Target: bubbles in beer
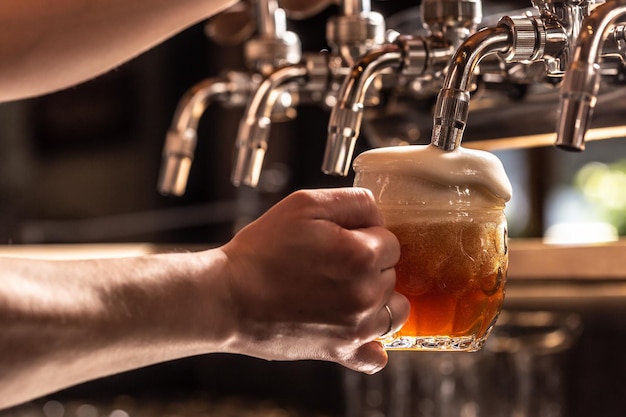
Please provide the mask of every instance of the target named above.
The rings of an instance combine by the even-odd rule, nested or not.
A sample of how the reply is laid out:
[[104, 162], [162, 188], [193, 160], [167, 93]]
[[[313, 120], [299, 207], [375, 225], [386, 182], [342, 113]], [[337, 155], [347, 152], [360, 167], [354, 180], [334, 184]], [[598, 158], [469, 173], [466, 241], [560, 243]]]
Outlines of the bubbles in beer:
[[496, 221], [483, 222], [465, 219], [408, 223], [387, 226], [397, 236], [401, 245], [401, 258], [396, 267], [396, 289], [408, 297], [412, 306], [411, 318], [397, 336], [408, 338], [437, 337], [453, 339], [470, 335], [485, 337], [497, 316], [503, 301], [507, 264], [505, 223]]

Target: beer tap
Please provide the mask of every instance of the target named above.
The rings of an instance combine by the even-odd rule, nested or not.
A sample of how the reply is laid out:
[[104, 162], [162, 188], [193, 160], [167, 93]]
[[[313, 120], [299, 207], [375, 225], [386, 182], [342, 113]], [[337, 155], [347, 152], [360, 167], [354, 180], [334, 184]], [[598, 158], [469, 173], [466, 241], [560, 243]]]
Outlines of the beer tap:
[[[271, 13], [264, 16], [263, 23], [265, 33], [274, 31], [280, 39], [287, 35], [298, 40], [292, 44], [297, 46], [290, 51], [289, 59], [283, 62], [274, 62], [279, 65], [266, 66], [260, 69], [263, 75], [262, 80], [249, 97], [244, 111], [244, 115], [240, 123], [235, 144], [235, 158], [231, 178], [233, 185], [238, 186], [242, 184], [256, 186], [266, 151], [272, 112], [276, 104], [284, 100], [287, 107], [291, 107], [293, 100], [297, 100], [294, 89], [287, 83], [297, 80], [305, 74], [301, 65], [302, 55], [302, 49], [298, 35], [286, 30], [286, 15], [284, 10], [277, 7], [277, 3], [272, 1], [274, 8], [273, 19]], [[252, 55], [259, 53], [267, 54], [267, 58], [272, 58], [272, 54], [281, 53], [275, 48], [268, 48], [264, 42], [251, 44], [249, 50]]]
[[626, 0], [608, 0], [607, 2], [596, 7], [585, 19], [580, 34], [577, 39], [572, 59], [565, 74], [561, 88], [560, 115], [557, 125], [557, 146], [566, 150], [581, 151], [585, 148], [585, 136], [590, 124], [599, 89], [601, 74], [600, 58], [604, 55], [612, 55], [617, 53], [623, 62], [624, 56], [625, 29], [623, 25], [615, 25], [616, 21], [626, 14]]
[[197, 131], [199, 120], [210, 105], [215, 102], [220, 102], [235, 105], [243, 103], [259, 84], [259, 79], [264, 75], [271, 73], [273, 69], [286, 64], [299, 62], [301, 55], [300, 39], [294, 33], [286, 30], [286, 17], [284, 11], [278, 7], [277, 0], [259, 0], [255, 2], [256, 8], [257, 32], [256, 36], [248, 40], [244, 46], [244, 58], [249, 71], [227, 71], [224, 76], [206, 79], [191, 87], [180, 100], [168, 131], [163, 150], [163, 159], [157, 188], [162, 194], [179, 196], [184, 194], [197, 142]]
[[455, 53], [450, 63], [443, 86], [438, 95], [434, 116], [434, 125], [431, 140], [431, 144], [445, 150], [451, 150], [460, 145], [469, 114], [471, 82], [481, 60], [487, 56], [495, 55], [508, 64], [515, 63], [530, 64], [540, 62], [544, 64], [545, 76], [558, 82], [565, 74], [571, 55], [571, 49], [583, 25], [583, 20], [589, 16], [593, 2], [576, 0], [535, 0], [533, 4], [540, 14], [513, 17], [505, 16], [501, 18], [496, 26], [482, 29], [468, 38]]
[[422, 19], [431, 33], [427, 36], [398, 35], [388, 43], [372, 50], [355, 61], [339, 92], [337, 105], [333, 109], [330, 117], [327, 143], [321, 170], [326, 174], [345, 176], [348, 172], [363, 119], [366, 94], [375, 79], [381, 75], [390, 73], [397, 78], [404, 77], [422, 80], [422, 84], [438, 82], [442, 77], [443, 72], [457, 45], [475, 31], [482, 17], [482, 4], [480, 0], [425, 0], [422, 4]]
[[217, 101], [221, 102], [232, 101], [232, 97], [236, 95], [248, 95], [252, 81], [249, 76], [238, 72], [228, 72], [225, 77], [218, 77], [206, 79], [198, 83], [188, 90], [180, 100], [171, 124], [167, 133], [162, 155], [162, 162], [158, 184], [158, 189], [161, 194], [179, 196], [185, 193], [189, 173], [194, 156], [197, 142], [197, 130], [199, 121], [206, 110], [211, 104]]
[[236, 141], [235, 161], [230, 181], [236, 186], [243, 185], [256, 188], [259, 180], [268, 144], [272, 110], [280, 98], [279, 91], [287, 91], [291, 92], [288, 105], [294, 107], [302, 102], [315, 102], [325, 105], [332, 105], [335, 88], [358, 56], [385, 42], [385, 31], [384, 18], [378, 13], [371, 11], [370, 0], [341, 0], [340, 5], [341, 13], [329, 19], [327, 26], [327, 39], [331, 50], [329, 54], [311, 53], [304, 54], [299, 62], [295, 62], [276, 68], [267, 74], [249, 100], [240, 125]]

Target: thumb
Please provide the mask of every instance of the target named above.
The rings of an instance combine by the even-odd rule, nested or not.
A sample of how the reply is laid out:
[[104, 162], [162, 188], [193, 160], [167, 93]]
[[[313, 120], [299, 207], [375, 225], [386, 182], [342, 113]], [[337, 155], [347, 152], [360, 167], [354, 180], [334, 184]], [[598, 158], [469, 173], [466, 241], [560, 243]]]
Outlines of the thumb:
[[361, 346], [349, 357], [342, 360], [340, 364], [350, 369], [372, 375], [382, 370], [388, 364], [388, 355], [379, 341], [372, 341]]

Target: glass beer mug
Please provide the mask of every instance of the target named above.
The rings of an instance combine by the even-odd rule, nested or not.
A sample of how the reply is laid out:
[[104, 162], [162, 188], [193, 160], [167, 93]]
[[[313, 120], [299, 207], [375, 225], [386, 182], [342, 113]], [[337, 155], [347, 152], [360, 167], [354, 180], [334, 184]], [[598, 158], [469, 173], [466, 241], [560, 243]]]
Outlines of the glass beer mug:
[[354, 185], [371, 190], [385, 219], [385, 226], [396, 235], [401, 245], [401, 256], [396, 268], [396, 289], [411, 301], [411, 314], [408, 321], [398, 333], [383, 338], [382, 343], [386, 349], [420, 350], [475, 351], [482, 347], [495, 323], [504, 299], [506, 275], [508, 263], [506, 219], [504, 213], [505, 203], [511, 198], [511, 187], [501, 162], [491, 153], [461, 148], [446, 152], [430, 144], [373, 149], [363, 153], [356, 158], [353, 165], [356, 175]]

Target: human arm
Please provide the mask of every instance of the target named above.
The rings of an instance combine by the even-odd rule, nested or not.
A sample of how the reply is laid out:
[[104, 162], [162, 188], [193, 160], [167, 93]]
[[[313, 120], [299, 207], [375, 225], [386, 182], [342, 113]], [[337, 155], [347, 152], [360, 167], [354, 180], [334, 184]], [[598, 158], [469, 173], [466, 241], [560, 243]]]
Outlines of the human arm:
[[[132, 0], [3, 0], [0, 4], [0, 102], [27, 98], [58, 91], [91, 79], [115, 68], [182, 31], [236, 4], [240, 0]], [[295, 16], [319, 12], [334, 0], [290, 0], [285, 3]]]
[[55, 91], [83, 82], [114, 68], [179, 32], [234, 4], [238, 0], [55, 0], [3, 0], [0, 4], [0, 102], [30, 97]]
[[275, 206], [222, 247], [201, 252], [167, 254], [108, 260], [68, 261], [40, 261], [0, 258], [0, 399], [0, 409], [80, 382], [172, 359], [213, 352], [240, 353], [270, 360], [311, 359], [333, 361], [356, 370], [373, 373], [385, 366], [387, 358], [380, 344], [374, 340], [388, 329], [389, 319], [383, 305], [388, 304], [393, 312], [395, 330], [407, 320], [409, 308], [407, 300], [394, 291], [395, 273], [393, 267], [399, 258], [399, 246], [392, 234], [382, 227], [382, 221], [369, 193], [361, 189], [299, 191]]

